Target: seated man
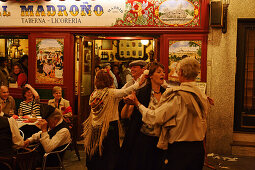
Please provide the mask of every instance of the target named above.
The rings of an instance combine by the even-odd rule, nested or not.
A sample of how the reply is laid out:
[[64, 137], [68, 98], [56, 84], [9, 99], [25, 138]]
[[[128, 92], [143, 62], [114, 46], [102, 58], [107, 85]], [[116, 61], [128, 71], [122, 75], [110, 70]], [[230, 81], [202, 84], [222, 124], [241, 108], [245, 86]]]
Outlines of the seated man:
[[[37, 123], [37, 126], [42, 130], [37, 133], [34, 134], [29, 138], [25, 141], [25, 146], [27, 146], [31, 143], [36, 142], [40, 142], [40, 146], [38, 148], [39, 154], [38, 161], [38, 165], [41, 165], [42, 157], [43, 156], [45, 152], [50, 152], [54, 150], [59, 150], [65, 147], [66, 145], [67, 144], [71, 142], [71, 134], [69, 130], [68, 126], [63, 119], [62, 115], [59, 110], [51, 106], [47, 106], [47, 109], [45, 109], [45, 113], [42, 113], [42, 115], [43, 119]], [[47, 160], [47, 164], [50, 166], [55, 166], [57, 162], [53, 156], [50, 160], [49, 156]]]
[[2, 112], [7, 116], [12, 116], [13, 113], [14, 115], [15, 105], [15, 101], [12, 96], [9, 95], [9, 91], [7, 86], [2, 85], [1, 87], [0, 85], [0, 103], [2, 103]]
[[16, 149], [23, 146], [24, 145], [24, 141], [19, 131], [17, 122], [13, 118], [9, 118], [5, 117], [3, 112], [2, 111], [2, 105], [0, 102], [0, 156], [5, 157], [11, 157], [15, 155], [15, 149]]

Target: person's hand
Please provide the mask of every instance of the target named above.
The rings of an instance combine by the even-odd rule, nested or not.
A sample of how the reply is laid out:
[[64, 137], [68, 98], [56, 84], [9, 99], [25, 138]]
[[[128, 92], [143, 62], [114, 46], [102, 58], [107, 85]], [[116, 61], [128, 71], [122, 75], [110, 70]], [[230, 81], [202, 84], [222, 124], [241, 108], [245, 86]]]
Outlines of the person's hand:
[[41, 120], [36, 124], [38, 128], [39, 127], [42, 131], [42, 132], [46, 132], [47, 130], [47, 126], [48, 122], [44, 119]]
[[135, 92], [132, 92], [132, 94], [128, 96], [127, 97], [126, 99], [127, 103], [137, 106], [139, 103], [139, 102], [135, 94]]
[[33, 87], [29, 84], [25, 84], [24, 88], [25, 87], [31, 89]]
[[133, 105], [133, 102], [132, 101], [134, 97], [133, 98], [133, 93], [136, 94], [134, 93], [136, 92], [132, 92], [131, 94], [125, 97], [123, 97], [123, 99], [126, 104]]
[[26, 142], [25, 140], [24, 143], [23, 147], [25, 148], [29, 146], [30, 142], [27, 138]]

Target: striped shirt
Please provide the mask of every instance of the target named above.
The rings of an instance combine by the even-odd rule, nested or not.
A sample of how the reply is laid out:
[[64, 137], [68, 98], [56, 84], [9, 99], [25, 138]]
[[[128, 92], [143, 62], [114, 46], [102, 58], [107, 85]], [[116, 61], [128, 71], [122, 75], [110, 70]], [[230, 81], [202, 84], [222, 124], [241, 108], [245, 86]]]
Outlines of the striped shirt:
[[19, 107], [22, 111], [23, 115], [30, 115], [32, 111], [33, 108], [33, 110], [36, 114], [36, 116], [41, 116], [40, 113], [40, 106], [39, 104], [34, 101], [36, 100], [33, 100], [27, 103], [24, 101], [23, 100], [20, 104], [20, 107]]

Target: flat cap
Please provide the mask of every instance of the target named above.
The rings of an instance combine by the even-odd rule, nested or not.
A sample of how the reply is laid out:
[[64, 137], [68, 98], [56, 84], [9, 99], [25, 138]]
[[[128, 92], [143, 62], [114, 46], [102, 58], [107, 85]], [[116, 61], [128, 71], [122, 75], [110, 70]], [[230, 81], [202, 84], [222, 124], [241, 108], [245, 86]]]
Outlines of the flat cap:
[[148, 64], [144, 61], [142, 60], [136, 60], [132, 62], [129, 64], [130, 67], [135, 66], [140, 66], [144, 67]]
[[40, 108], [41, 115], [43, 119], [47, 119], [55, 110], [57, 108], [54, 108], [54, 107], [47, 104], [42, 104], [41, 103]]
[[109, 63], [103, 63], [102, 65], [101, 63], [101, 68], [105, 68], [107, 66], [111, 66], [111, 64]]

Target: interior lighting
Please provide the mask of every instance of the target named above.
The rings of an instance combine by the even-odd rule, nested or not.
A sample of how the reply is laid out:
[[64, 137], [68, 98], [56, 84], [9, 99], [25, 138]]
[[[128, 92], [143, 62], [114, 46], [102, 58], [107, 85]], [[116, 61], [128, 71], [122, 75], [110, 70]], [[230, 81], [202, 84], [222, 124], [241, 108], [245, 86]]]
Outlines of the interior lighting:
[[149, 40], [141, 40], [141, 43], [144, 45], [148, 45], [149, 44]]

